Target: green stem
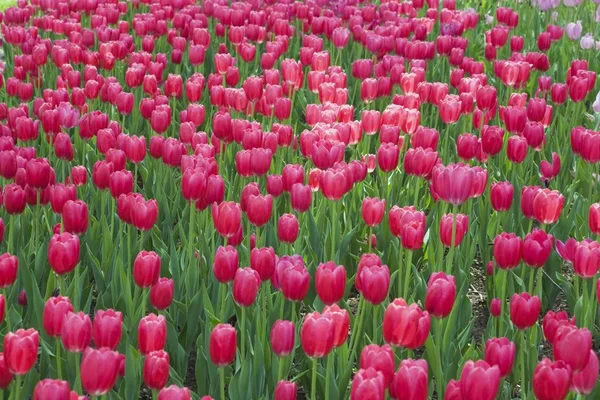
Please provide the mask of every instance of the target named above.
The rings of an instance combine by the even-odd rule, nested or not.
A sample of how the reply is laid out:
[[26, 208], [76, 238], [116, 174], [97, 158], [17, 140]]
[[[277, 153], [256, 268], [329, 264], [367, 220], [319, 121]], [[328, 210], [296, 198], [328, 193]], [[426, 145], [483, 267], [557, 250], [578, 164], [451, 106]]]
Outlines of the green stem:
[[336, 261], [335, 258], [336, 235], [336, 231], [337, 223], [336, 219], [337, 215], [336, 214], [337, 202], [333, 200], [333, 204], [331, 206], [331, 221], [330, 219], [331, 225], [331, 251], [330, 258], [332, 261]]
[[312, 370], [311, 391], [311, 396], [310, 400], [316, 400], [316, 386], [317, 368], [318, 360], [317, 358], [313, 358], [312, 363]]
[[504, 317], [507, 313], [506, 306], [506, 297], [508, 278], [508, 270], [501, 270], [501, 272], [499, 271], [500, 276], [502, 276], [501, 297], [500, 296], [501, 308], [501, 312], [498, 318], [500, 321], [499, 326], [500, 328], [498, 334], [499, 336], [502, 335], [502, 326], [504, 321]]
[[405, 268], [406, 268], [405, 273], [404, 289], [403, 292], [402, 297], [407, 301], [408, 301], [409, 295], [409, 283], [411, 278], [412, 268], [412, 263], [413, 251], [409, 250], [406, 251], [408, 252], [407, 256]]
[[264, 325], [264, 329], [262, 331], [263, 339], [265, 339], [267, 334], [268, 325], [267, 316], [267, 285], [263, 285], [261, 292], [262, 307], [261, 308], [262, 316], [262, 320]]
[[280, 357], [278, 360], [278, 369], [277, 382], [278, 382], [283, 379], [285, 379], [285, 377], [283, 375], [284, 366], [285, 362], [285, 357]]
[[219, 320], [225, 323], [224, 318], [225, 312], [226, 298], [227, 284], [221, 284], [220, 289], [220, 297], [221, 297], [219, 309]]
[[334, 356], [334, 352], [332, 351], [327, 357], [326, 371], [325, 384], [325, 399], [329, 399], [330, 397], [330, 375], [332, 367], [332, 363]]
[[56, 355], [57, 373], [57, 377], [59, 380], [62, 379], [62, 369], [61, 348], [61, 340], [57, 337], [56, 339], [55, 337], [56, 347]]
[[16, 375], [14, 383], [14, 400], [20, 400], [21, 398], [20, 391], [21, 393], [21, 381], [22, 377], [20, 375]]
[[582, 306], [583, 314], [583, 327], [585, 327], [589, 329], [588, 312], [589, 304], [588, 306], [589, 292], [589, 284], [588, 279], [584, 279], [582, 283], [583, 283], [583, 302]]
[[452, 212], [452, 228], [451, 241], [451, 245], [448, 256], [448, 266], [447, 273], [451, 275], [453, 271], [454, 255], [456, 240], [456, 217], [458, 209], [458, 205], [453, 205]]
[[220, 382], [220, 396], [221, 400], [225, 400], [225, 371], [224, 367], [220, 367], [222, 368], [219, 368]]
[[526, 387], [527, 383], [526, 376], [527, 376], [526, 371], [525, 348], [525, 330], [521, 330], [521, 348], [519, 352], [521, 372], [521, 398], [526, 400], [527, 396], [527, 391]]
[[241, 333], [240, 331], [241, 339], [241, 355], [243, 361], [245, 358], [245, 335], [246, 313], [246, 309], [245, 307], [241, 307]]
[[14, 249], [13, 245], [15, 226], [15, 216], [14, 214], [10, 214], [9, 219], [9, 225], [8, 230], [9, 228], [8, 237], [8, 253], [13, 254]]
[[357, 328], [356, 332], [352, 335], [354, 339], [351, 346], [351, 351], [349, 361], [349, 363], [353, 363], [353, 361], [357, 346], [363, 331], [364, 315], [365, 314], [364, 310], [360, 311], [365, 308], [365, 301], [363, 297], [361, 297], [359, 303], [359, 309], [358, 314], [359, 312]]
[[410, 252], [409, 250], [405, 250], [402, 246], [399, 251], [400, 255], [397, 276], [397, 283], [398, 287], [397, 290], [398, 296], [396, 297], [401, 298], [402, 296], [402, 281], [401, 274], [400, 272], [403, 259], [404, 259], [403, 254], [405, 252]]
[[368, 246], [368, 253], [371, 253], [372, 249], [372, 242], [373, 228], [371, 225], [369, 228], [369, 233], [367, 238]]
[[434, 318], [436, 326], [439, 339], [437, 348], [438, 352], [437, 357], [438, 357], [437, 364], [438, 375], [441, 376], [436, 376], [436, 380], [437, 396], [438, 399], [443, 399], [444, 391], [443, 378], [442, 374], [443, 374], [441, 366], [442, 364], [442, 357], [443, 351], [442, 347], [443, 343], [442, 336], [442, 320], [438, 318]]
[[279, 319], [282, 320], [284, 316], [284, 313], [285, 299], [283, 295], [283, 293], [280, 298], [281, 299], [279, 313]]
[[378, 306], [374, 304], [372, 306], [372, 327], [373, 331], [372, 338], [372, 342], [376, 344], [378, 341], [377, 335], [378, 331]]
[[[536, 274], [535, 270], [531, 269], [530, 268], [529, 275], [530, 273], [529, 279], [528, 292], [533, 295], [534, 285], [534, 277]], [[523, 267], [526, 268], [527, 268], [524, 263]]]

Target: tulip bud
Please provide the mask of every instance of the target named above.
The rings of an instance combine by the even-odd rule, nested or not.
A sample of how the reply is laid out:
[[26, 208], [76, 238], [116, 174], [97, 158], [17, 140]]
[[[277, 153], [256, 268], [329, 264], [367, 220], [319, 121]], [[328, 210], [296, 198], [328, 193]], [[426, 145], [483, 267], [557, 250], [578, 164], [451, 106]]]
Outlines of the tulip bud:
[[363, 219], [366, 225], [372, 227], [379, 225], [381, 222], [385, 213], [385, 199], [381, 200], [377, 198], [372, 198], [368, 197], [363, 200], [361, 210]]
[[17, 257], [8, 253], [3, 253], [5, 254], [0, 255], [0, 288], [6, 288], [11, 286], [16, 280], [19, 262]]
[[489, 365], [498, 367], [500, 372], [500, 377], [506, 377], [512, 372], [516, 349], [515, 344], [505, 337], [501, 338], [492, 338], [487, 341], [485, 347], [485, 360]]
[[[561, 361], [553, 362], [545, 357], [536, 367], [533, 376], [532, 382], [533, 390], [537, 399], [543, 400], [558, 399], [565, 399], [568, 393], [571, 379], [571, 371], [568, 365]], [[552, 384], [547, 383], [552, 382]]]
[[501, 300], [498, 298], [493, 298], [490, 305], [490, 313], [493, 317], [497, 317], [500, 315], [501, 311]]
[[83, 352], [90, 344], [92, 337], [92, 324], [88, 315], [82, 312], [75, 313], [68, 311], [64, 318], [61, 334], [61, 340], [63, 345], [67, 351], [79, 353]]
[[428, 312], [435, 317], [439, 318], [443, 318], [449, 315], [455, 302], [456, 294], [456, 287], [455, 278], [451, 275], [447, 275], [441, 272], [431, 274], [427, 287], [425, 307]]
[[235, 360], [236, 352], [237, 335], [235, 328], [228, 324], [218, 324], [212, 331], [210, 335], [209, 348], [210, 357], [212, 362], [219, 367], [224, 367], [231, 363]]
[[159, 310], [163, 310], [167, 308], [171, 305], [173, 299], [174, 291], [174, 283], [173, 279], [166, 278], [162, 277], [164, 278], [159, 278], [157, 282], [153, 285], [150, 291], [150, 302], [155, 309]]
[[512, 204], [514, 191], [513, 187], [511, 183], [507, 181], [503, 182], [499, 182], [491, 184], [490, 194], [490, 198], [493, 209], [499, 212], [506, 211], [510, 209]]
[[169, 354], [163, 350], [159, 350], [148, 353], [146, 356], [143, 367], [143, 376], [144, 382], [151, 390], [161, 390], [166, 384], [169, 377]]
[[80, 244], [79, 237], [68, 232], [65, 232], [61, 234], [54, 234], [49, 243], [48, 250], [48, 258], [50, 266], [57, 274], [62, 275], [71, 272], [76, 266], [79, 261], [80, 255]]
[[294, 243], [298, 236], [299, 230], [299, 225], [298, 220], [295, 215], [291, 214], [284, 214], [279, 218], [277, 227], [278, 227], [277, 233], [280, 241], [286, 243]]
[[165, 347], [167, 330], [165, 317], [161, 315], [149, 314], [141, 319], [138, 326], [138, 345], [140, 352], [144, 355], [157, 350], [161, 350]]
[[504, 269], [513, 269], [520, 263], [522, 256], [522, 248], [523, 246], [522, 239], [518, 237], [513, 233], [509, 233], [503, 232], [494, 239], [493, 253], [495, 261], [499, 268]]
[[274, 353], [279, 357], [284, 357], [288, 355], [293, 351], [295, 338], [295, 328], [293, 322], [284, 320], [277, 320], [273, 326], [270, 333], [271, 345]]
[[248, 307], [252, 305], [256, 298], [261, 282], [259, 274], [253, 269], [246, 267], [248, 268], [237, 269], [233, 282], [232, 289], [233, 297], [237, 304], [242, 307]]
[[111, 309], [106, 310], [98, 310], [94, 318], [93, 325], [93, 338], [95, 347], [99, 348], [103, 347], [107, 347], [113, 350], [117, 348], [121, 339], [122, 333], [122, 322], [123, 320], [122, 313]]
[[150, 252], [143, 250], [135, 257], [133, 268], [133, 277], [136, 284], [141, 288], [149, 288], [156, 284], [160, 275], [161, 265], [161, 259], [155, 252], [151, 251]]
[[525, 292], [520, 294], [515, 293], [511, 298], [510, 305], [510, 316], [511, 320], [516, 327], [521, 330], [529, 328], [535, 324], [539, 316], [541, 306], [541, 302], [538, 296], [531, 296], [529, 293]]
[[301, 330], [301, 341], [302, 347], [309, 358], [321, 358], [327, 356], [333, 348], [334, 340], [334, 322], [330, 315], [325, 313], [321, 314], [316, 311], [305, 315]]
[[232, 246], [225, 246], [227, 247], [220, 246], [216, 251], [213, 264], [213, 272], [217, 280], [222, 283], [232, 282], [239, 267], [239, 259], [237, 250]]
[[320, 264], [316, 269], [315, 282], [316, 290], [319, 297], [324, 304], [329, 305], [336, 303], [344, 296], [346, 280], [346, 271], [343, 265], [336, 265], [334, 262], [330, 261], [329, 262]]

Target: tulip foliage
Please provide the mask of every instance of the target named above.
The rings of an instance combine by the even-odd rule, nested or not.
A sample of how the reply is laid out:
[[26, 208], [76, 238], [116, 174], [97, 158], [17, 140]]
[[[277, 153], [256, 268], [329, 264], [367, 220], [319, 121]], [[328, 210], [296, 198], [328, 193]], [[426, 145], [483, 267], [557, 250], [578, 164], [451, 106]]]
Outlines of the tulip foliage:
[[430, 0], [225, 1], [161, 0], [20, 0], [0, 14], [4, 58], [0, 65], [0, 397], [15, 399], [207, 399], [456, 400], [600, 398], [598, 384], [600, 217], [598, 166], [600, 159], [600, 96], [596, 96], [596, 73], [600, 66], [594, 34], [600, 13], [582, 0], [511, 2], [511, 8], [492, 1]]

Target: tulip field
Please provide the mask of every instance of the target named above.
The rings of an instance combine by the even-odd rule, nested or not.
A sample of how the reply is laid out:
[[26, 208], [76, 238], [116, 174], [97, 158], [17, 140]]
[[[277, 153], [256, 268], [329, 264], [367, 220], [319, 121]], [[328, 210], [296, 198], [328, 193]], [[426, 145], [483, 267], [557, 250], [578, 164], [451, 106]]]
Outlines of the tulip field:
[[163, 400], [388, 400], [527, 400], [600, 399], [598, 350], [600, 341], [600, 93], [596, 80], [600, 65], [600, 0], [243, 0], [19, 0], [0, 13], [0, 259], [0, 400], [154, 399]]

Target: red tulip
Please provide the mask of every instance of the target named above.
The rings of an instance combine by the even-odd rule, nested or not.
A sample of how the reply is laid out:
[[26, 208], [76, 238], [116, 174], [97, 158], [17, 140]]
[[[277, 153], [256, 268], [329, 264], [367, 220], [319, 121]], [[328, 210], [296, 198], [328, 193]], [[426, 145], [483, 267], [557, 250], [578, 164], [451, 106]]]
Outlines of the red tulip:
[[92, 396], [101, 396], [109, 392], [114, 385], [118, 376], [120, 360], [121, 361], [119, 353], [104, 347], [99, 349], [95, 349], [88, 347], [84, 353], [81, 362], [81, 382], [84, 390]]
[[528, 148], [528, 144], [527, 140], [523, 137], [514, 135], [516, 136], [510, 136], [507, 142], [507, 147], [506, 152], [509, 160], [514, 163], [522, 163], [527, 155]]
[[516, 348], [515, 344], [505, 337], [500, 338], [492, 338], [487, 340], [485, 346], [485, 361], [491, 366], [497, 366], [500, 372], [500, 377], [506, 377], [511, 373], [515, 358]]
[[94, 318], [93, 325], [93, 338], [95, 347], [99, 348], [103, 347], [107, 347], [113, 350], [117, 348], [121, 339], [122, 333], [122, 324], [123, 318], [122, 313], [111, 309], [106, 310], [98, 310]]
[[341, 309], [337, 304], [325, 306], [323, 310], [323, 315], [328, 314], [333, 322], [334, 330], [333, 337], [334, 335], [333, 347], [336, 348], [341, 346], [345, 343], [349, 333], [350, 323], [349, 314], [345, 309]]
[[[159, 392], [157, 400], [191, 400], [192, 398], [189, 389], [185, 387], [181, 388], [174, 385], [170, 385], [172, 386], [165, 387]], [[211, 396], [206, 396], [200, 399], [203, 400], [212, 400]]]
[[27, 181], [29, 185], [36, 189], [44, 189], [50, 183], [51, 175], [51, 167], [47, 159], [38, 158], [29, 160], [26, 164], [25, 168], [27, 176]]
[[268, 175], [266, 179], [266, 189], [268, 193], [272, 196], [276, 198], [280, 196], [283, 192], [283, 181], [281, 175]]
[[541, 190], [541, 188], [536, 186], [523, 186], [521, 192], [521, 199], [520, 203], [521, 205], [521, 210], [524, 216], [529, 219], [534, 219], [534, 207], [533, 202], [537, 195]]
[[398, 298], [388, 305], [385, 312], [383, 322], [383, 332], [384, 340], [393, 346], [399, 346], [411, 349], [415, 349], [422, 346], [429, 335], [430, 321], [430, 317], [427, 311], [423, 312], [417, 304], [408, 305], [403, 299]]
[[432, 177], [432, 189], [442, 200], [454, 205], [459, 205], [466, 201], [470, 196], [475, 182], [475, 175], [474, 170], [467, 166], [460, 164], [452, 164], [445, 166], [439, 164], [433, 168]]
[[184, 197], [187, 201], [196, 201], [203, 197], [206, 190], [207, 180], [204, 170], [200, 168], [194, 169], [189, 168], [183, 173], [182, 180], [182, 193]]
[[63, 210], [62, 208], [63, 224], [64, 230], [71, 233], [81, 234], [86, 232], [88, 225], [88, 208], [86, 203], [81, 200], [68, 200], [64, 205]]
[[54, 234], [49, 243], [48, 250], [48, 260], [51, 267], [57, 274], [62, 275], [73, 271], [79, 261], [80, 255], [80, 242], [79, 237], [68, 232], [64, 232], [61, 234]]
[[172, 279], [166, 278], [159, 278], [157, 282], [152, 287], [150, 291], [150, 301], [153, 307], [159, 310], [163, 310], [167, 308], [171, 305], [173, 298], [174, 287], [174, 283]]
[[531, 233], [527, 234], [523, 242], [523, 261], [528, 265], [534, 267], [542, 267], [549, 257], [553, 247], [553, 236], [548, 234], [544, 231], [539, 229], [534, 229]]
[[573, 373], [571, 381], [571, 390], [578, 394], [587, 395], [593, 391], [599, 374], [599, 365], [598, 358], [594, 350], [590, 350], [588, 360], [585, 366], [580, 370]]
[[390, 386], [390, 397], [395, 399], [418, 400], [422, 399], [424, 400], [428, 398], [428, 371], [427, 362], [423, 359], [416, 360], [410, 359], [405, 359], [401, 361], [399, 369], [394, 375], [393, 379]]
[[298, 236], [299, 226], [298, 221], [295, 215], [291, 214], [284, 214], [279, 218], [278, 223], [277, 233], [279, 241], [286, 243], [292, 243], [296, 240]]
[[43, 312], [43, 325], [46, 332], [49, 336], [58, 337], [61, 335], [64, 319], [67, 314], [68, 313], [73, 311], [73, 307], [68, 297], [57, 296], [59, 297], [52, 297], [46, 301]]
[[66, 400], [70, 399], [71, 390], [68, 382], [63, 380], [43, 379], [37, 383], [34, 389], [33, 394], [33, 400], [37, 400], [56, 399], [60, 400], [62, 399]]
[[379, 346], [375, 344], [371, 344], [364, 347], [361, 353], [360, 360], [360, 368], [365, 369], [372, 368], [379, 372], [384, 376], [385, 382], [385, 387], [388, 387], [394, 376], [395, 363], [394, 354], [392, 348], [388, 345]]
[[25, 289], [24, 289], [20, 291], [17, 298], [17, 304], [23, 307], [25, 307], [27, 304], [27, 293]]
[[133, 190], [133, 176], [131, 172], [124, 170], [116, 171], [110, 174], [109, 180], [109, 184], [110, 192], [113, 198], [118, 198], [120, 194], [127, 194]]
[[4, 338], [4, 360], [10, 372], [13, 374], [22, 376], [28, 373], [34, 365], [37, 359], [37, 355], [39, 347], [39, 334], [34, 328], [28, 329], [19, 329], [15, 332], [8, 332]]
[[148, 353], [146, 356], [143, 367], [143, 376], [144, 382], [151, 390], [159, 390], [166, 386], [169, 376], [169, 354], [163, 350], [159, 350]]
[[553, 352], [555, 360], [560, 360], [564, 362], [574, 371], [579, 371], [585, 367], [588, 361], [590, 351], [592, 348], [592, 337], [590, 331], [584, 327], [580, 329], [574, 326], [568, 325], [564, 325], [557, 329], [553, 344]]
[[564, 202], [564, 196], [556, 190], [543, 189], [538, 192], [533, 201], [533, 210], [534, 216], [541, 224], [550, 224], [557, 221], [561, 213]]
[[274, 395], [274, 400], [296, 400], [297, 388], [296, 383], [283, 380], [278, 382], [275, 388]]
[[545, 357], [536, 367], [533, 376], [532, 382], [533, 390], [537, 399], [542, 400], [548, 400], [565, 399], [568, 394], [572, 373], [568, 365], [561, 361], [553, 362]]
[[355, 375], [352, 382], [350, 400], [357, 400], [366, 399], [375, 400], [383, 400], [385, 397], [385, 388], [384, 377], [382, 373], [372, 368], [365, 369], [360, 369]]
[[460, 390], [460, 382], [453, 379], [451, 379], [448, 383], [446, 389], [445, 395], [444, 396], [444, 400], [462, 400], [462, 396]]
[[333, 348], [334, 342], [334, 322], [330, 315], [325, 313], [321, 314], [316, 311], [305, 315], [301, 330], [301, 341], [302, 347], [309, 358], [321, 358], [327, 356]]
[[236, 234], [241, 225], [241, 210], [239, 204], [232, 202], [223, 202], [217, 205], [213, 203], [212, 210], [212, 217], [215, 228], [223, 237], [229, 238]]
[[425, 232], [425, 214], [421, 211], [417, 211], [414, 206], [409, 206], [401, 208], [394, 206], [389, 212], [388, 216], [390, 229], [393, 235], [400, 238], [403, 247], [410, 250], [418, 250], [422, 245]]
[[284, 191], [289, 192], [291, 191], [294, 184], [298, 183], [303, 184], [304, 182], [304, 170], [301, 165], [287, 164], [282, 171], [282, 178], [284, 189]]
[[451, 275], [447, 275], [441, 272], [431, 274], [431, 276], [428, 283], [425, 303], [425, 307], [428, 312], [435, 317], [439, 318], [443, 318], [449, 315], [452, 310], [456, 296], [456, 285], [455, 278]]
[[235, 360], [236, 352], [237, 335], [235, 328], [228, 324], [219, 324], [214, 327], [210, 335], [209, 350], [211, 361], [219, 367], [224, 367], [231, 363]]
[[336, 303], [344, 296], [346, 280], [346, 271], [343, 265], [337, 265], [332, 261], [320, 264], [316, 269], [315, 282], [316, 290], [319, 297], [324, 304], [329, 305]]
[[525, 292], [521, 294], [516, 293], [511, 297], [510, 306], [510, 317], [513, 324], [519, 329], [523, 330], [535, 325], [540, 313], [541, 306], [541, 302], [538, 296], [531, 296], [529, 293]]
[[493, 250], [494, 258], [499, 268], [504, 269], [512, 269], [519, 265], [522, 257], [523, 245], [522, 239], [518, 237], [513, 233], [509, 233], [503, 232], [494, 238], [494, 245]]
[[[58, 214], [62, 214], [64, 206], [68, 200], [72, 200], [72, 201], [76, 200], [77, 195], [77, 191], [75, 185], [66, 185], [58, 183], [51, 187], [50, 194], [50, 203], [53, 211]], [[70, 218], [73, 219], [74, 215]]]
[[502, 182], [498, 182], [491, 185], [490, 194], [490, 198], [493, 209], [499, 212], [507, 211], [511, 208], [513, 197], [514, 190], [512, 184], [507, 181]]
[[431, 174], [433, 168], [438, 161], [438, 153], [430, 149], [416, 148], [417, 149], [411, 148], [406, 152], [404, 159], [404, 166], [405, 172], [409, 175], [413, 175], [428, 178]]
[[379, 148], [377, 152], [377, 159], [378, 165], [381, 170], [385, 172], [390, 172], [396, 169], [398, 165], [400, 148], [396, 144], [390, 143], [382, 143]]
[[167, 330], [165, 317], [161, 315], [149, 314], [141, 319], [138, 326], [138, 346], [141, 353], [145, 355], [153, 351], [160, 350], [164, 348], [166, 341]]
[[233, 280], [239, 267], [239, 258], [237, 250], [232, 246], [225, 246], [227, 247], [220, 246], [216, 251], [213, 264], [213, 272], [217, 280], [222, 283], [227, 283]]
[[256, 298], [261, 282], [259, 274], [253, 269], [246, 267], [248, 268], [237, 269], [233, 282], [232, 289], [233, 297], [237, 304], [242, 307], [248, 307], [252, 305]]
[[497, 298], [493, 298], [491, 301], [490, 306], [490, 313], [493, 317], [497, 317], [500, 315], [501, 311], [501, 300]]
[[284, 297], [289, 300], [294, 301], [300, 301], [304, 299], [308, 291], [310, 283], [310, 275], [307, 270], [302, 259], [298, 260], [296, 258], [283, 256], [278, 260], [273, 278], [276, 282], [276, 287], [280, 288]]
[[134, 261], [133, 270], [133, 277], [136, 284], [141, 288], [149, 288], [156, 284], [160, 275], [161, 265], [161, 258], [155, 252], [151, 251], [149, 252], [144, 250], [139, 252]]
[[284, 320], [277, 320], [273, 326], [270, 333], [271, 345], [274, 353], [279, 357], [284, 357], [290, 354], [294, 348], [295, 336], [295, 328], [293, 322]]
[[92, 337], [92, 324], [88, 315], [82, 312], [75, 313], [68, 311], [64, 318], [61, 334], [61, 340], [63, 345], [67, 351], [79, 353], [84, 351], [90, 344]]
[[382, 265], [380, 260], [373, 260], [370, 254], [363, 254], [359, 263], [355, 282], [357, 289], [365, 298], [369, 303], [376, 305], [380, 304], [387, 296], [390, 283], [390, 275], [388, 267], [386, 265]]
[[574, 272], [581, 277], [586, 278], [592, 278], [600, 269], [600, 244], [597, 242], [589, 240], [585, 240], [576, 244], [572, 260]]
[[[443, 245], [447, 247], [451, 247], [452, 245], [453, 217], [454, 218], [452, 214], [445, 214], [440, 221], [440, 239]], [[457, 214], [455, 221], [456, 226], [455, 229], [455, 239], [454, 243], [455, 247], [460, 245], [464, 237], [468, 230], [468, 216], [463, 214]]]
[[8, 253], [4, 253], [0, 255], [0, 288], [3, 289], [11, 286], [16, 280], [19, 262], [17, 256], [11, 255]]
[[565, 311], [561, 311], [556, 313], [550, 309], [543, 319], [542, 326], [544, 335], [546, 339], [549, 343], [553, 344], [557, 332], [560, 327], [565, 326], [575, 326], [575, 317], [569, 319], [568, 315]]
[[312, 192], [310, 186], [301, 183], [297, 183], [292, 186], [290, 193], [290, 200], [292, 208], [296, 211], [300, 213], [306, 212], [310, 208], [312, 201]]
[[460, 391], [463, 400], [491, 400], [495, 399], [499, 388], [500, 380], [500, 369], [496, 366], [491, 366], [486, 362], [482, 360], [474, 362], [470, 360], [465, 363], [462, 371], [460, 381]]

